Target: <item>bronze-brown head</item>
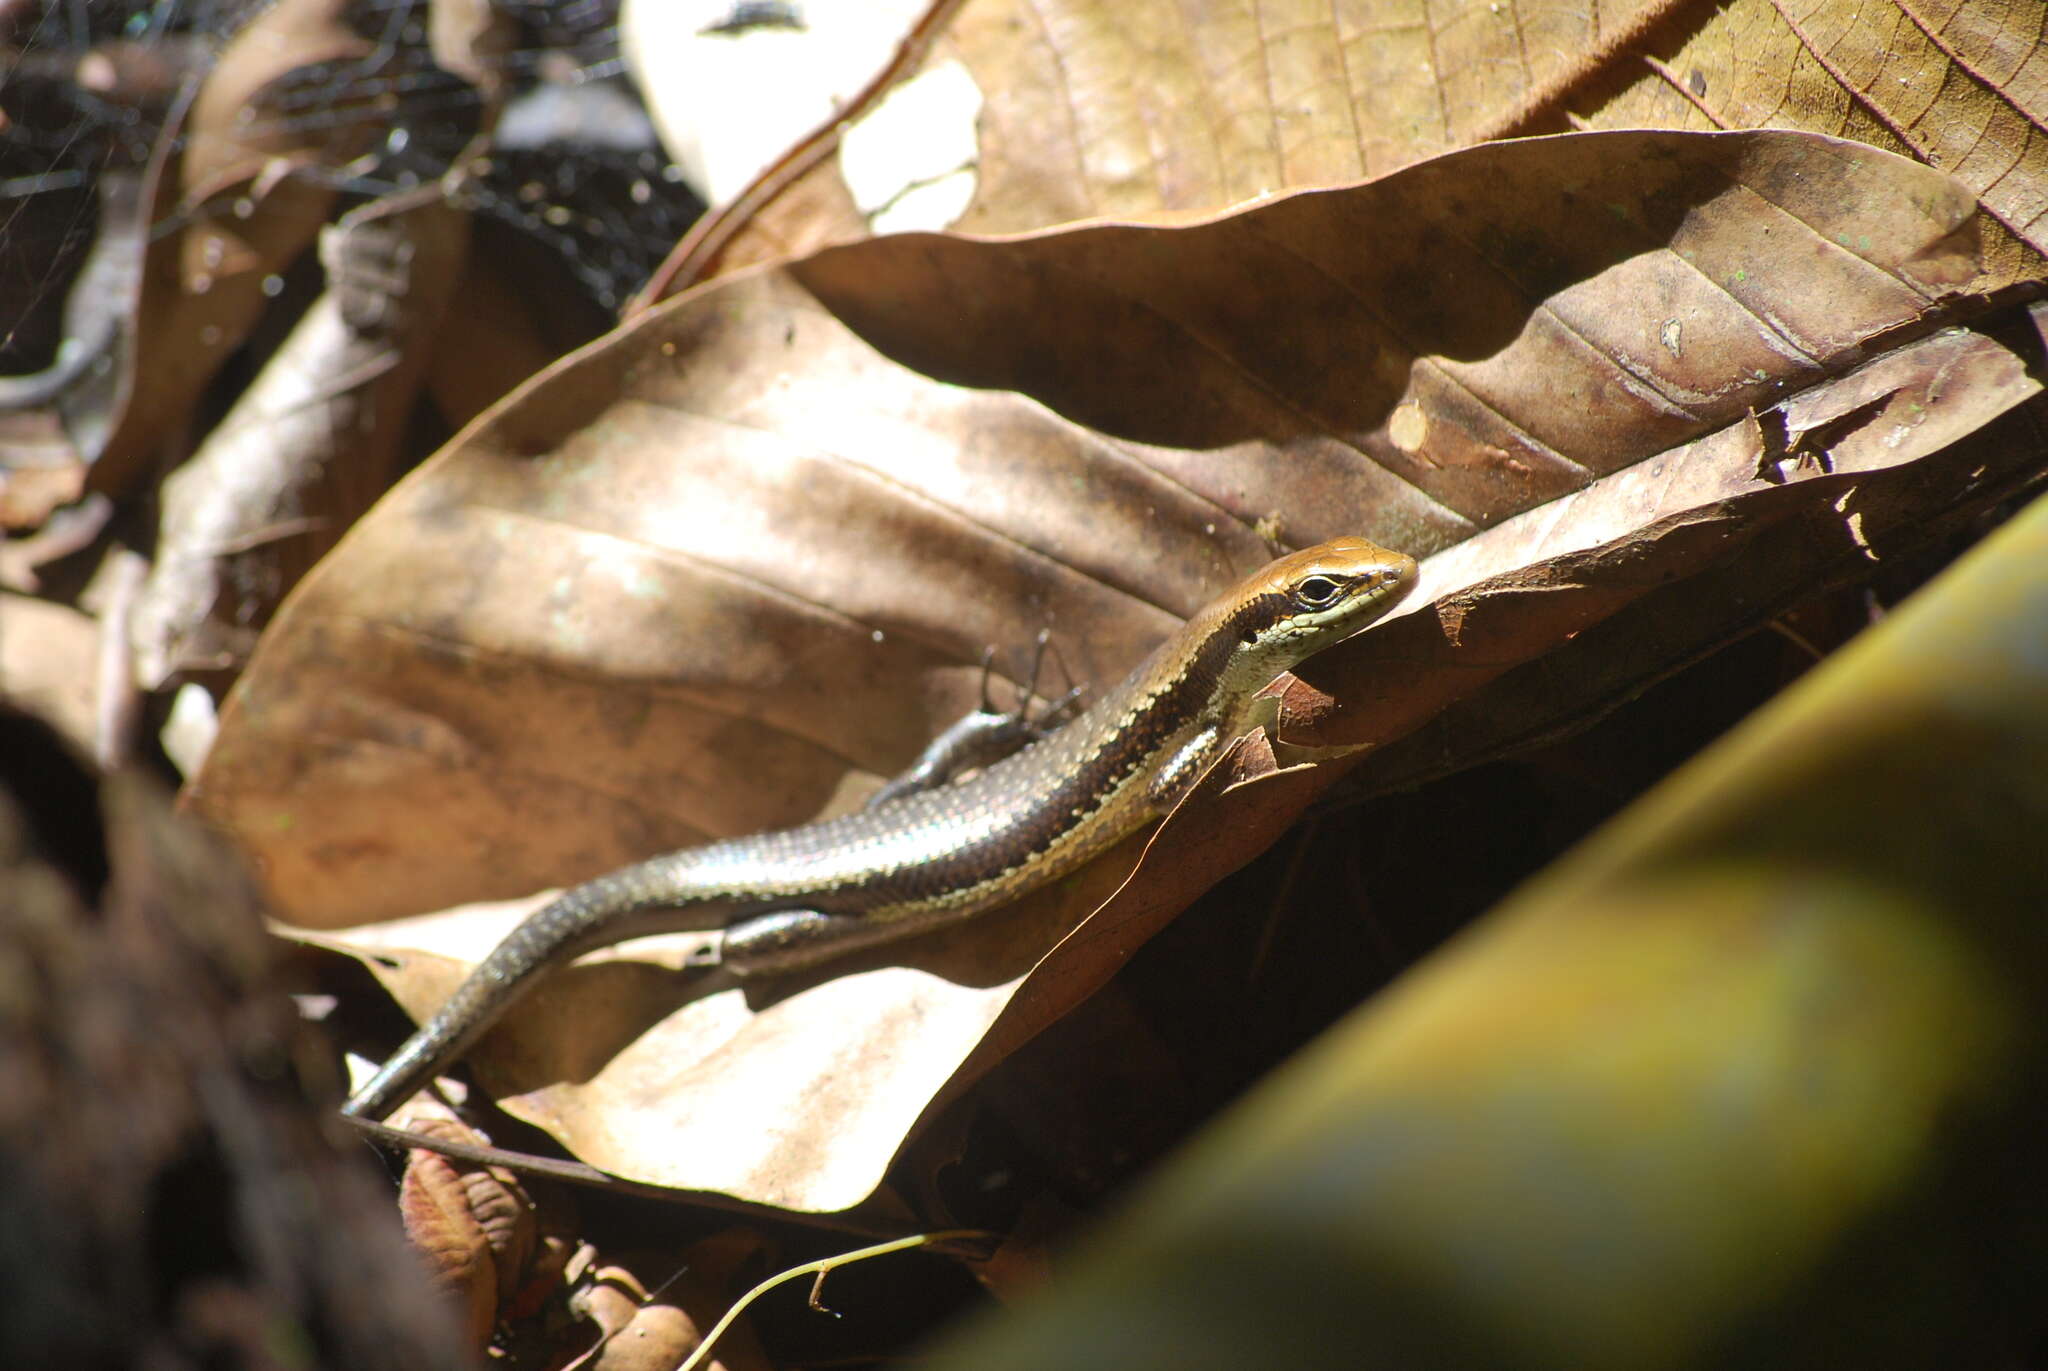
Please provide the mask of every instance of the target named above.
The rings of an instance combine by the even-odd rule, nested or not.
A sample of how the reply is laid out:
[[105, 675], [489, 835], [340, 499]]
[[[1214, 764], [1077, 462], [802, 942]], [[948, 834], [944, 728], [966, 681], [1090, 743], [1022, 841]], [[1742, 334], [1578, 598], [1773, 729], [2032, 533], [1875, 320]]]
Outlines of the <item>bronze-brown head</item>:
[[1229, 635], [1232, 645], [1219, 673], [1226, 697], [1256, 689], [1315, 653], [1358, 632], [1392, 607], [1414, 584], [1418, 565], [1412, 557], [1348, 536], [1305, 549], [1271, 563], [1201, 615], [1209, 632]]

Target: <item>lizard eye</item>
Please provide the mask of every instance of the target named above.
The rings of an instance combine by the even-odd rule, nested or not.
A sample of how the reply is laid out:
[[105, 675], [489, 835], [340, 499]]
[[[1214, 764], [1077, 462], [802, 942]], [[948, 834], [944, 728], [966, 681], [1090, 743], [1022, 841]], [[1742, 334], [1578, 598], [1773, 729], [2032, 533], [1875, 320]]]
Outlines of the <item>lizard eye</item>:
[[1307, 577], [1295, 587], [1295, 599], [1304, 606], [1311, 609], [1318, 609], [1327, 607], [1336, 601], [1343, 591], [1343, 584], [1333, 578], [1319, 574]]

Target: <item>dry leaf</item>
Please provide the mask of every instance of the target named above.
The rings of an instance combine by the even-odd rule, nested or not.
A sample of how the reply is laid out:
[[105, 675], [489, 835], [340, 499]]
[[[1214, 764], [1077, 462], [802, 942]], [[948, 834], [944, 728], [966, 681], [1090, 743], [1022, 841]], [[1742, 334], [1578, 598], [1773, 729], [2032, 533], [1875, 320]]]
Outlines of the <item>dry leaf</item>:
[[[453, 1162], [466, 1199], [465, 1212], [473, 1219], [488, 1248], [496, 1277], [496, 1308], [504, 1308], [529, 1278], [540, 1238], [534, 1207], [518, 1177], [510, 1171]], [[472, 1145], [488, 1145], [489, 1140], [450, 1117], [422, 1117], [416, 1112], [398, 1125], [432, 1136]], [[433, 1155], [417, 1151], [414, 1158]]]
[[96, 736], [96, 681], [101, 632], [94, 620], [77, 610], [24, 595], [0, 592], [0, 697], [36, 713], [61, 730], [71, 745], [89, 753]]
[[[1369, 793], [1398, 789], [1557, 735], [1589, 715], [1615, 706], [1698, 655], [1705, 645], [1724, 642], [1831, 586], [1851, 582], [2032, 482], [2041, 462], [2038, 400], [2037, 362], [2048, 340], [2048, 311], [2037, 305], [2017, 323], [1992, 334], [1948, 329], [1804, 393], [1785, 409], [1788, 430], [1800, 414], [1845, 410], [1853, 420], [1816, 459], [1787, 463], [1793, 484], [1700, 508], [1662, 531], [1663, 549], [1651, 558], [1633, 537], [1487, 593], [1491, 613], [1478, 617], [1470, 596], [1456, 597], [1442, 612], [1443, 630], [1396, 627], [1388, 657], [1432, 674], [1463, 673], [1465, 695], [1416, 730], [1363, 758], [1355, 779]], [[1406, 726], [1398, 703], [1384, 701], [1324, 735], [1337, 742], [1383, 739]], [[1550, 617], [1576, 614], [1585, 624], [1541, 659], [1518, 665], [1521, 644]], [[1313, 709], [1315, 698], [1296, 695], [1293, 704]], [[1598, 608], [1574, 608], [1590, 596]]]
[[685, 1312], [664, 1302], [631, 1307], [630, 1318], [606, 1336], [602, 1344], [577, 1364], [577, 1371], [671, 1371], [701, 1342], [701, 1332]]
[[[228, 708], [221, 743], [192, 797], [250, 844], [284, 910], [309, 925], [350, 923], [553, 885], [708, 836], [795, 823], [847, 805], [976, 699], [982, 646], [1023, 643], [1047, 622], [1077, 679], [1112, 681], [1176, 621], [1269, 556], [1264, 531], [1301, 543], [1354, 531], [1423, 556], [1618, 471], [1623, 480], [1547, 510], [1456, 581], [1619, 539], [1642, 524], [1762, 483], [1750, 414], [1856, 364], [1871, 339], [1909, 328], [1974, 276], [1968, 199], [1937, 174], [1862, 147], [1786, 134], [1561, 138], [1475, 149], [1361, 187], [1290, 198], [1184, 231], [1098, 227], [991, 245], [922, 235], [860, 244], [680, 302], [559, 366], [396, 491], [303, 586]], [[1559, 641], [1547, 626], [1497, 670]]]
[[[543, 1245], [534, 1204], [517, 1176], [507, 1171], [453, 1160], [423, 1149], [411, 1150], [400, 1185], [399, 1208], [408, 1238], [424, 1257], [438, 1287], [464, 1310], [472, 1346], [483, 1347], [500, 1321], [517, 1317], [534, 1298], [536, 1281], [549, 1290], [556, 1288], [559, 1271], [559, 1242]], [[489, 1140], [435, 1104], [408, 1110], [396, 1125], [428, 1136], [469, 1145], [488, 1145]]]
[[[669, 1371], [701, 1346], [703, 1331], [714, 1326], [733, 1302], [736, 1268], [756, 1258], [765, 1245], [759, 1237], [741, 1230], [727, 1230], [699, 1240], [681, 1253], [633, 1253], [593, 1270], [587, 1284], [571, 1300], [573, 1308], [600, 1327], [601, 1341], [571, 1365], [570, 1371]], [[767, 1371], [770, 1364], [747, 1318], [741, 1318], [723, 1332], [703, 1371]], [[644, 1280], [643, 1273], [663, 1272], [660, 1281]]]
[[[80, 498], [86, 479], [86, 467], [55, 412], [40, 410], [0, 414], [0, 453], [6, 456], [0, 468], [0, 534], [22, 529], [38, 529], [63, 508]], [[20, 585], [12, 568], [2, 584]]]
[[[979, 641], [1020, 641], [1045, 613], [1086, 679], [1111, 679], [1163, 626], [1263, 559], [1262, 527], [1305, 541], [1351, 530], [1434, 556], [1412, 609], [1306, 673], [1334, 696], [1289, 695], [1300, 741], [1383, 742], [1667, 583], [1729, 559], [1761, 529], [1840, 499], [1851, 477], [1923, 456], [2035, 390], [2020, 357], [1979, 335], [1951, 331], [1864, 361], [1869, 339], [1898, 336], [1975, 278], [1969, 199], [1936, 174], [1863, 147], [1792, 135], [1649, 135], [1557, 139], [1472, 150], [1361, 188], [1293, 198], [1179, 232], [1103, 227], [990, 245], [924, 236], [862, 244], [680, 301], [546, 376], [382, 504], [288, 607], [244, 681], [196, 797], [262, 853], [279, 894], [304, 922], [330, 923], [584, 874], [707, 834], [791, 823], [839, 804], [967, 703]], [[655, 940], [556, 977], [473, 1057], [485, 1082], [589, 1161], [632, 1177], [815, 1210], [857, 1203], [929, 1107], [1094, 989], [1194, 895], [1272, 840], [1330, 778], [1252, 747], [1159, 833], [1140, 877], [1124, 887], [1141, 842], [1003, 915], [790, 984], [739, 986], [667, 976], [692, 939]], [[411, 1012], [430, 1011], [505, 923], [460, 913], [405, 930], [417, 947], [466, 942], [460, 962], [385, 953], [375, 965]], [[1771, 447], [1753, 412], [1788, 401], [1785, 433], [1831, 413], [1875, 416], [1814, 456]]]
[[[1984, 204], [1986, 285], [2039, 278], [2048, 242], [2048, 8], [2034, 0], [2008, 4], [1839, 0], [1799, 7], [1780, 0], [1738, 0], [1726, 6], [1698, 7], [1689, 20], [1646, 43], [1601, 48], [1615, 92], [1610, 102], [1590, 101], [1584, 111], [1595, 126], [1630, 127], [1650, 122], [1696, 128], [1765, 125], [1800, 128], [1850, 138], [1907, 155], [1950, 174]], [[1566, 102], [1550, 99], [1531, 117], [1516, 116], [1516, 132], [1565, 128]], [[1590, 78], [1582, 86], [1597, 93], [1601, 82]]]
[[458, 1165], [434, 1153], [416, 1149], [410, 1156], [399, 1194], [399, 1208], [408, 1241], [424, 1257], [436, 1288], [461, 1310], [468, 1345], [481, 1349], [493, 1330], [498, 1302], [499, 1277], [488, 1238], [471, 1208], [470, 1195]]
[[424, 385], [448, 430], [457, 431], [514, 388], [568, 352], [606, 331], [612, 320], [566, 281], [563, 271], [537, 259], [534, 246], [504, 226], [478, 219], [470, 224], [472, 239], [454, 295], [462, 307], [446, 312], [428, 356]]
[[[1488, 139], [1577, 128], [1792, 128], [1857, 139], [1951, 172], [1987, 205], [1987, 267], [2001, 283], [2039, 275], [2048, 215], [2048, 12], [2039, 3], [1917, 5], [1838, 0], [1795, 7], [1768, 0], [1712, 6], [1661, 0], [1592, 7], [1531, 0], [1431, 13], [1388, 4], [1310, 9], [1285, 17], [1229, 5], [1186, 11], [1075, 0], [975, 0], [962, 6], [903, 79], [950, 71], [981, 95], [977, 110], [948, 116], [972, 143], [972, 201], [950, 227], [976, 233], [1017, 232], [1084, 217], [1209, 212], [1257, 197], [1384, 174], [1417, 159]], [[700, 225], [677, 272], [680, 284], [876, 232], [847, 188], [852, 180], [835, 129], [795, 169], [741, 199], [735, 222]]]
[[292, 104], [305, 99], [325, 68], [362, 60], [374, 46], [347, 27], [344, 0], [285, 0], [263, 11], [236, 34], [208, 75], [184, 121], [167, 126], [162, 140], [166, 153], [182, 133], [182, 152], [166, 162], [160, 152], [152, 223], [180, 222], [181, 231], [157, 238], [147, 250], [126, 372], [91, 421], [92, 439], [81, 444], [94, 460], [94, 488], [116, 492], [143, 473], [159, 445], [184, 423], [202, 388], [223, 360], [245, 341], [268, 302], [263, 281], [283, 269], [313, 240], [335, 196], [331, 187], [312, 171], [334, 169], [364, 149], [389, 118], [373, 102], [338, 96], [330, 100], [334, 117], [314, 121], [290, 117]]
[[181, 670], [217, 669], [238, 664], [286, 590], [389, 485], [402, 452], [416, 390], [461, 269], [467, 241], [467, 217], [442, 203], [411, 206], [376, 201], [322, 230], [321, 255], [328, 286], [191, 460], [164, 481], [157, 558], [130, 629], [140, 684], [152, 690]]

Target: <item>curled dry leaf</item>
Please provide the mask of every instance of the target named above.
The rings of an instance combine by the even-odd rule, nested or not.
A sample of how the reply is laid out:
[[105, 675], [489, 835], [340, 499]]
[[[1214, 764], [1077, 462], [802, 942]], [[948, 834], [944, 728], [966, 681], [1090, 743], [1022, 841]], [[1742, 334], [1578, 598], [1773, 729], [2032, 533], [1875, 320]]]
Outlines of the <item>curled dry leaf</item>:
[[[1598, 57], [1577, 87], [1596, 126], [1791, 127], [1858, 139], [1943, 169], [1983, 202], [1986, 285], [2039, 278], [2048, 246], [2048, 68], [2048, 16], [2039, 5], [1918, 4], [1903, 0], [1826, 0], [1799, 7], [1773, 0], [1740, 0], [1724, 6], [1673, 6], [1667, 41], [1597, 44]], [[1493, 122], [1493, 128], [1542, 133], [1566, 128], [1570, 88]]]
[[497, 1296], [501, 1307], [514, 1296], [528, 1272], [539, 1239], [532, 1206], [512, 1173], [496, 1169], [471, 1169], [464, 1176], [464, 1186], [469, 1195], [470, 1209], [490, 1246], [498, 1276]]
[[[598, 1326], [601, 1341], [571, 1366], [586, 1371], [672, 1371], [701, 1346], [704, 1331], [714, 1326], [732, 1303], [736, 1268], [757, 1256], [765, 1245], [757, 1235], [730, 1229], [693, 1243], [684, 1253], [630, 1254], [591, 1272], [587, 1284], [572, 1297], [571, 1307]], [[770, 1365], [747, 1318], [742, 1317], [722, 1332], [704, 1371], [767, 1371]], [[659, 1271], [662, 1278], [649, 1281], [642, 1276]]]
[[[600, 1328], [600, 1342], [571, 1364], [571, 1371], [673, 1371], [695, 1352], [732, 1299], [698, 1274], [698, 1245], [688, 1251], [680, 1274], [663, 1282], [655, 1298], [626, 1266], [604, 1266], [592, 1275], [592, 1285], [574, 1297], [570, 1304]], [[740, 1320], [720, 1335], [717, 1350], [705, 1365], [705, 1371], [768, 1371], [768, 1360], [747, 1320]], [[676, 1267], [675, 1256], [666, 1256], [659, 1264]]]
[[[500, 1321], [519, 1316], [535, 1296], [534, 1283], [550, 1289], [557, 1285], [562, 1253], [559, 1239], [543, 1242], [534, 1203], [517, 1176], [503, 1169], [473, 1165], [417, 1149], [409, 1153], [398, 1202], [408, 1238], [425, 1259], [438, 1284], [463, 1311], [473, 1345], [482, 1346]], [[490, 1141], [434, 1104], [409, 1111], [399, 1125], [429, 1136], [475, 1146]]]
[[599, 1343], [569, 1365], [568, 1371], [673, 1371], [701, 1344], [701, 1330], [687, 1312], [672, 1303], [648, 1301], [635, 1283], [624, 1282], [617, 1268], [608, 1268], [596, 1274], [596, 1284], [577, 1299], [576, 1308], [602, 1330]]
[[[1889, 413], [1871, 442], [1829, 448], [1834, 474], [1771, 443], [1781, 406], [1926, 335], [1977, 274], [1971, 198], [1944, 176], [1866, 147], [1806, 136], [1637, 134], [1571, 137], [1476, 148], [1361, 186], [1292, 197], [1177, 230], [1099, 225], [998, 243], [919, 235], [857, 244], [675, 301], [541, 377], [398, 488], [298, 590], [250, 664], [193, 798], [261, 857], [281, 905], [303, 924], [333, 926], [572, 879], [708, 836], [799, 822], [844, 807], [976, 699], [982, 645], [1022, 643], [1047, 622], [1077, 679], [1112, 681], [1176, 621], [1288, 543], [1353, 532], [1431, 558], [1409, 610], [1306, 672], [1342, 709], [1310, 701], [1295, 741], [1383, 742], [1656, 589], [1728, 558], [1759, 525], [1839, 499], [1849, 473], [1907, 461], [2031, 392], [2016, 358], [1959, 374], [1994, 397], [1972, 409], [1912, 407], [1942, 385], [1884, 383], [1856, 411]], [[588, 1160], [635, 1177], [819, 1210], [861, 1200], [934, 1095], [1083, 996], [1192, 896], [1276, 834], [1334, 770], [1280, 769], [1256, 738], [1153, 841], [1153, 860], [1125, 887], [1142, 839], [1006, 914], [792, 985], [686, 984], [662, 973], [687, 938], [563, 974], [475, 1055], [481, 1077]], [[432, 1009], [464, 967], [419, 955], [380, 966], [410, 1012]], [[425, 949], [497, 935], [508, 925], [458, 914], [411, 930]]]
[[218, 668], [240, 663], [285, 591], [389, 485], [397, 464], [432, 340], [453, 295], [467, 244], [467, 216], [441, 203], [401, 207], [379, 201], [322, 230], [320, 254], [328, 285], [192, 459], [164, 481], [157, 559], [129, 629], [140, 683], [154, 689], [180, 669]]
[[[1718, 500], [1700, 490], [1658, 503], [1651, 492], [1674, 472], [1670, 460], [1718, 441], [1712, 437], [1636, 470], [1650, 483], [1602, 482], [1625, 509], [1632, 488], [1656, 520], [1638, 533], [1520, 574], [1451, 591], [1438, 602], [1441, 626], [1395, 625], [1384, 651], [1433, 678], [1462, 677], [1457, 699], [1410, 732], [1415, 719], [1396, 699], [1335, 717], [1320, 692], [1296, 687], [1281, 710], [1319, 740], [1343, 744], [1399, 738], [1363, 756], [1354, 781], [1372, 793], [1394, 790], [1556, 735], [1571, 722], [1624, 701], [1712, 644], [1728, 640], [1826, 587], [1866, 576], [1871, 568], [2031, 480], [2040, 460], [2037, 421], [2015, 407], [2039, 394], [2038, 360], [2048, 342], [2048, 314], [2040, 306], [1992, 333], [1952, 328], [1892, 351], [1837, 379], [1809, 388], [1772, 416], [1797, 433], [1803, 415], [1838, 415], [1849, 422], [1806, 458], [1791, 459], [1746, 492], [1734, 464]], [[1497, 534], [1513, 538], [1519, 530], [1505, 528], [1482, 535], [1432, 567], [1467, 578], [1479, 570], [1466, 559]], [[1541, 660], [1524, 659], [1525, 633], [1564, 628], [1579, 623]], [[1341, 693], [1345, 653], [1314, 665]]]
[[[511, 1283], [522, 1279], [534, 1257], [539, 1236], [534, 1204], [516, 1173], [505, 1169], [454, 1160], [470, 1198], [469, 1211], [479, 1225], [492, 1252], [504, 1270], [504, 1290], [509, 1293]], [[492, 1140], [464, 1122], [442, 1103], [422, 1099], [395, 1121], [397, 1127], [467, 1146], [488, 1147]]]
[[480, 1349], [488, 1340], [495, 1322], [500, 1280], [489, 1240], [472, 1207], [471, 1195], [456, 1164], [434, 1153], [416, 1149], [410, 1156], [400, 1191], [399, 1207], [407, 1238], [424, 1259], [437, 1289], [461, 1311], [467, 1342]]
[[591, 1371], [673, 1371], [701, 1342], [701, 1330], [684, 1310], [668, 1303], [654, 1303], [640, 1307], [626, 1326], [607, 1339], [587, 1364]]
[[599, 1345], [577, 1360], [584, 1366], [601, 1350], [602, 1343], [628, 1327], [646, 1299], [645, 1290], [636, 1279], [621, 1279], [613, 1269], [605, 1268], [590, 1272], [590, 1285], [571, 1296], [570, 1305], [572, 1312], [596, 1326], [600, 1340]]

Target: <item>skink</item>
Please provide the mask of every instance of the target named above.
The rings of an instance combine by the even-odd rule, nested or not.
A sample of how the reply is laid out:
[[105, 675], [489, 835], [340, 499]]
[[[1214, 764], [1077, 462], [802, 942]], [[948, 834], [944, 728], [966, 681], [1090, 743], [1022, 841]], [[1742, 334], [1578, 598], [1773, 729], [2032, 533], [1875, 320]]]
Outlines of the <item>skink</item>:
[[547, 971], [595, 949], [650, 934], [722, 928], [712, 963], [746, 976], [799, 969], [998, 907], [1067, 873], [1168, 811], [1253, 717], [1255, 694], [1282, 672], [1378, 618], [1414, 584], [1415, 561], [1361, 539], [1342, 538], [1283, 557], [1197, 613], [1128, 677], [1066, 725], [963, 781], [911, 793], [870, 809], [795, 829], [717, 841], [625, 867], [572, 888], [517, 926], [343, 1109], [350, 1116], [378, 1120], [464, 1051]]
[[984, 655], [980, 708], [962, 717], [936, 737], [907, 771], [880, 787], [867, 801], [868, 807], [889, 803], [905, 795], [930, 788], [1011, 755], [1070, 719], [1076, 712], [1083, 690], [1075, 686], [1035, 716], [1030, 708], [1050, 639], [1049, 630], [1041, 630], [1027, 685], [1021, 691], [1017, 706], [1011, 711], [997, 711], [988, 693], [994, 649]]

